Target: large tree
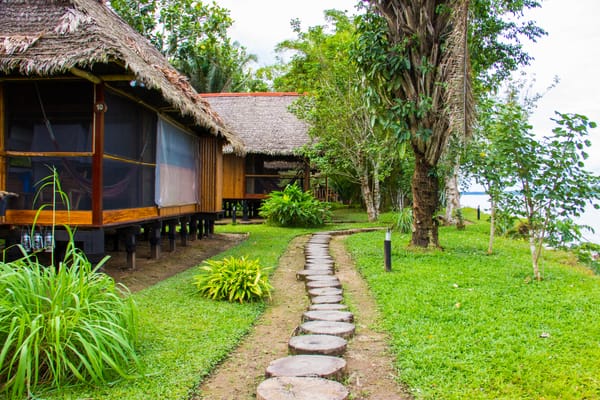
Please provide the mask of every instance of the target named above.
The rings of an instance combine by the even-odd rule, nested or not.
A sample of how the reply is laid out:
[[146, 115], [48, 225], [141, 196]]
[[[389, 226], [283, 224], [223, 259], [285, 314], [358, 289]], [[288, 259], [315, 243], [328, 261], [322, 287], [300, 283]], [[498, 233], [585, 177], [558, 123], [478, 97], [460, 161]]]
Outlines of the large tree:
[[294, 26], [299, 38], [281, 43], [278, 49], [294, 51], [294, 56], [288, 66], [288, 72], [275, 80], [276, 89], [307, 92], [295, 109], [296, 114], [310, 123], [310, 134], [316, 141], [307, 151], [311, 160], [323, 172], [331, 176], [341, 177], [356, 183], [360, 186], [362, 196], [370, 222], [378, 219], [381, 200], [381, 185], [398, 156], [396, 134], [372, 123], [371, 111], [363, 99], [367, 84], [358, 68], [349, 55], [354, 43], [355, 26], [352, 19], [342, 11], [328, 10], [326, 14], [330, 26], [316, 26], [303, 33], [298, 22]]
[[210, 4], [195, 0], [111, 0], [111, 5], [128, 23], [151, 41], [169, 60], [178, 70], [190, 77], [190, 81], [197, 91], [202, 92], [242, 91], [265, 90], [267, 85], [257, 78], [248, 67], [251, 62], [256, 60], [255, 56], [247, 53], [246, 49], [237, 42], [232, 42], [226, 32], [233, 22], [227, 9], [220, 7], [215, 3]]
[[532, 24], [518, 24], [510, 20], [519, 16], [523, 9], [539, 6], [536, 1], [522, 0], [369, 0], [370, 5], [379, 16], [366, 12], [361, 28], [362, 34], [357, 58], [376, 90], [375, 96], [387, 104], [387, 112], [378, 116], [383, 124], [399, 124], [400, 140], [409, 142], [415, 157], [415, 169], [412, 182], [414, 228], [411, 243], [419, 247], [439, 246], [437, 222], [435, 216], [439, 206], [439, 174], [438, 165], [447, 148], [452, 135], [468, 135], [473, 115], [473, 78], [476, 78], [476, 90], [494, 87], [508, 73], [529, 60], [519, 44], [520, 34], [533, 39], [544, 33]]

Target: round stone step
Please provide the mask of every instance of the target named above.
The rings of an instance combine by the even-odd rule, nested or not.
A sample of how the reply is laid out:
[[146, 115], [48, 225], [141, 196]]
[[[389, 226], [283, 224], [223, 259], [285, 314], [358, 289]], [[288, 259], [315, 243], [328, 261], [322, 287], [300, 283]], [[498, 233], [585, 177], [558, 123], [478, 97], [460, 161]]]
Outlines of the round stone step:
[[348, 306], [344, 304], [336, 303], [324, 303], [320, 304], [312, 304], [309, 306], [309, 310], [314, 311], [326, 310], [333, 311], [344, 311], [348, 309]]
[[322, 296], [317, 296], [311, 297], [311, 303], [313, 304], [334, 303], [340, 303], [343, 301], [343, 297], [340, 295], [320, 295]]
[[348, 400], [349, 392], [341, 383], [321, 378], [303, 377], [277, 377], [270, 378], [260, 383], [257, 388], [256, 399], [259, 400]]
[[305, 263], [304, 268], [307, 269], [333, 269], [334, 265], [333, 261], [331, 262], [325, 262], [321, 261], [319, 262], [309, 261]]
[[347, 342], [345, 339], [338, 336], [330, 335], [300, 335], [291, 337], [288, 343], [288, 347], [291, 354], [297, 355], [302, 354], [312, 354], [336, 356], [341, 356], [345, 351], [347, 346]]
[[309, 255], [305, 256], [305, 261], [308, 263], [324, 263], [329, 264], [334, 262], [332, 257], [327, 255], [321, 255], [317, 256], [313, 255]]
[[318, 280], [316, 281], [307, 279], [306, 287], [309, 291], [311, 289], [322, 288], [335, 288], [340, 289], [342, 286], [340, 280], [332, 276], [335, 279], [327, 280]]
[[318, 269], [304, 269], [306, 270], [301, 270], [296, 272], [296, 278], [299, 280], [305, 280], [307, 276], [316, 275], [328, 275], [333, 276], [334, 272], [333, 269], [328, 269], [324, 270]]
[[307, 293], [311, 296], [327, 296], [342, 295], [343, 292], [341, 288], [327, 287], [320, 287], [322, 288], [317, 288], [309, 289]]
[[347, 311], [325, 310], [310, 310], [303, 313], [303, 321], [326, 321], [349, 322], [353, 322], [354, 318], [353, 313]]
[[343, 358], [330, 356], [318, 355], [294, 355], [278, 359], [271, 362], [267, 368], [265, 374], [267, 378], [278, 376], [298, 376], [318, 377], [336, 380], [342, 380], [345, 374], [346, 368], [346, 362]]
[[323, 274], [325, 275], [310, 275], [306, 277], [307, 282], [322, 281], [332, 281], [339, 282], [339, 278], [336, 277], [331, 275]]
[[300, 333], [311, 334], [319, 334], [332, 335], [339, 336], [346, 339], [352, 337], [355, 331], [355, 325], [352, 323], [342, 322], [320, 321], [308, 321], [301, 324], [299, 328]]

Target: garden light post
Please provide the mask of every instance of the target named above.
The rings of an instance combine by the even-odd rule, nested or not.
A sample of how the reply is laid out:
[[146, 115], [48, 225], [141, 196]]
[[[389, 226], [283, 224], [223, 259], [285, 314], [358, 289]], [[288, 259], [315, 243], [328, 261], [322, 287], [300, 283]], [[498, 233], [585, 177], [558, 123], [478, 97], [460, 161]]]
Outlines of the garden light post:
[[391, 231], [388, 227], [386, 234], [384, 242], [384, 259], [385, 271], [390, 273], [391, 269]]

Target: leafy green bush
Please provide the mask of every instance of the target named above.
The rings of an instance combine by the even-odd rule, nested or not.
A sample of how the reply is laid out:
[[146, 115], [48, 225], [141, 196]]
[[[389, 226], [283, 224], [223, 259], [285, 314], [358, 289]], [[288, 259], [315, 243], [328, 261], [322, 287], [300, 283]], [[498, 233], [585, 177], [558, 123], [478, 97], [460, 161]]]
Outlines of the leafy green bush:
[[398, 217], [395, 224], [395, 228], [402, 233], [408, 233], [412, 231], [413, 218], [412, 209], [408, 207], [403, 209], [398, 213]]
[[329, 220], [331, 215], [327, 204], [315, 199], [311, 193], [302, 191], [296, 184], [291, 185], [287, 185], [283, 191], [273, 191], [270, 196], [262, 205], [260, 209], [260, 215], [268, 220], [267, 222], [274, 225], [294, 227], [303, 227], [320, 226]]
[[261, 267], [259, 260], [249, 260], [244, 257], [239, 258], [229, 257], [222, 260], [206, 260], [204, 265], [200, 266], [201, 273], [194, 277], [194, 282], [201, 294], [211, 299], [218, 300], [227, 300], [231, 302], [238, 301], [241, 303], [259, 300], [265, 297], [270, 297], [271, 286], [266, 272], [266, 268]]
[[136, 310], [133, 302], [110, 277], [97, 271], [80, 251], [70, 244], [64, 261], [58, 268], [42, 266], [34, 256], [27, 256], [12, 263], [0, 263], [0, 376], [0, 390], [13, 398], [29, 397], [41, 385], [57, 387], [76, 381], [96, 384], [105, 383], [117, 377], [130, 377], [130, 367], [139, 365], [134, 347], [136, 333], [135, 326]]

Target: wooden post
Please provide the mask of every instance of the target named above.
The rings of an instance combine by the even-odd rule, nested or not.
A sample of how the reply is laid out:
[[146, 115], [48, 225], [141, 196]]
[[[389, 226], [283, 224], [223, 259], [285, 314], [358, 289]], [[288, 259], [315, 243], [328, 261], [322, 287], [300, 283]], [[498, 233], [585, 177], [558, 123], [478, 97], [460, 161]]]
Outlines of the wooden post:
[[181, 246], [183, 247], [187, 246], [188, 235], [187, 226], [187, 225], [189, 221], [189, 217], [185, 216], [187, 217], [182, 217], [180, 220], [180, 230]]
[[103, 165], [104, 143], [104, 114], [107, 110], [104, 93], [104, 84], [94, 84], [94, 103], [93, 126], [93, 146], [92, 169], [92, 223], [95, 225], [103, 225]]
[[4, 90], [4, 86], [2, 82], [0, 82], [0, 190], [6, 190], [7, 169], [6, 162], [6, 157], [4, 156], [5, 146], [5, 124], [6, 126], [5, 117], [5, 113]]
[[194, 241], [197, 237], [197, 219], [196, 215], [192, 215], [190, 218], [189, 225], [189, 237], [191, 241]]
[[176, 226], [177, 222], [176, 220], [172, 220], [168, 222], [168, 230], [169, 248], [169, 252], [174, 252], [176, 249], [176, 241], [175, 243], [176, 237]]
[[127, 254], [127, 265], [128, 269], [135, 270], [136, 268], [136, 232], [132, 229], [128, 229], [125, 234], [125, 246]]
[[161, 245], [161, 231], [162, 225], [161, 221], [156, 221], [158, 222], [153, 223], [150, 230], [149, 240], [151, 248], [151, 253], [150, 257], [153, 259], [157, 259], [160, 257]]

